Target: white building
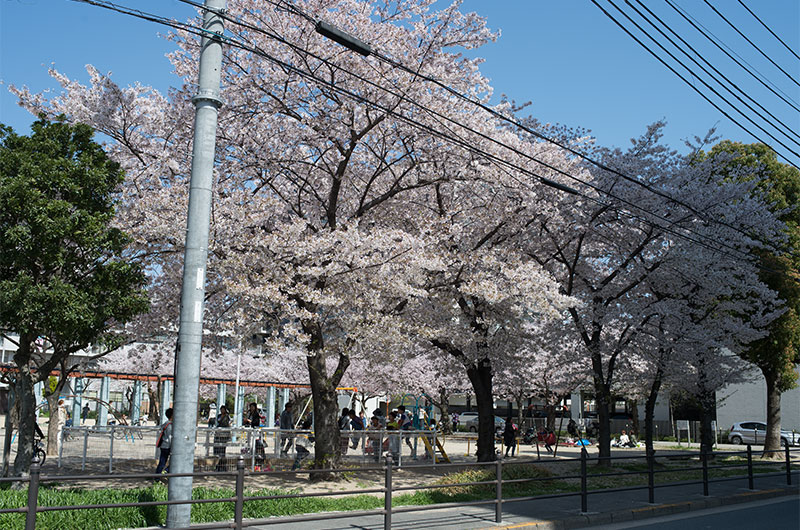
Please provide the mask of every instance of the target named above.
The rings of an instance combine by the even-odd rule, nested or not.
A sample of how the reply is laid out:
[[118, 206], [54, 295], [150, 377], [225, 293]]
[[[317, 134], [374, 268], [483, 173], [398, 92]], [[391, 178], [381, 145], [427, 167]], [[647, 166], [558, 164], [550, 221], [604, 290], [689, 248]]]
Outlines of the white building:
[[[717, 421], [721, 429], [729, 429], [733, 423], [744, 421], [766, 421], [766, 398], [767, 394], [765, 381], [759, 370], [754, 367], [753, 382], [731, 385], [717, 392]], [[783, 393], [781, 399], [781, 428], [789, 430], [800, 430], [800, 385]], [[796, 372], [799, 367], [795, 367]]]

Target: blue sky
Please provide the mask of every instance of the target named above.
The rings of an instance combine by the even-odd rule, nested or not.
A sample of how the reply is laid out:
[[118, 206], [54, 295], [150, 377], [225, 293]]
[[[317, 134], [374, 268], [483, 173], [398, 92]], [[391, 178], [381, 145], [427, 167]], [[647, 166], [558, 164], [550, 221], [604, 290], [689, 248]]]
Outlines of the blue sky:
[[[666, 142], [681, 150], [683, 139], [702, 135], [715, 124], [722, 137], [749, 143], [756, 140], [716, 110], [630, 38], [588, 0], [465, 0], [463, 9], [476, 11], [487, 18], [489, 26], [502, 32], [499, 40], [476, 51], [487, 60], [482, 69], [491, 80], [497, 95], [503, 93], [518, 101], [533, 101], [528, 111], [539, 120], [589, 128], [602, 145], [628, 146], [628, 139], [641, 134], [649, 123], [664, 118], [668, 123]], [[160, 36], [167, 28], [88, 5], [65, 0], [0, 0], [0, 77], [4, 84], [27, 85], [36, 91], [57, 87], [45, 72], [49, 64], [70, 76], [86, 80], [84, 64], [93, 64], [102, 72], [113, 72], [113, 78], [122, 85], [138, 82], [164, 91], [177, 82], [164, 55], [174, 47]], [[726, 75], [794, 131], [800, 131], [800, 114], [757, 83], [689, 26], [662, 0], [648, 0], [644, 3]], [[800, 108], [800, 87], [764, 59], [701, 0], [672, 0], [762, 74], [778, 91]], [[708, 0], [797, 81], [800, 77], [800, 62], [735, 0]], [[795, 51], [800, 50], [800, 3], [796, 0], [742, 0]], [[183, 20], [193, 17], [193, 8], [173, 0], [117, 0], [121, 4]], [[0, 121], [26, 134], [33, 118], [17, 106], [15, 98], [0, 85]], [[736, 114], [731, 115], [799, 164], [800, 158], [794, 156]], [[800, 148], [765, 125], [769, 131], [797, 152]], [[606, 0], [597, 0], [610, 11], [617, 14]], [[622, 0], [614, 3], [632, 13]], [[692, 76], [696, 87], [710, 93]]]

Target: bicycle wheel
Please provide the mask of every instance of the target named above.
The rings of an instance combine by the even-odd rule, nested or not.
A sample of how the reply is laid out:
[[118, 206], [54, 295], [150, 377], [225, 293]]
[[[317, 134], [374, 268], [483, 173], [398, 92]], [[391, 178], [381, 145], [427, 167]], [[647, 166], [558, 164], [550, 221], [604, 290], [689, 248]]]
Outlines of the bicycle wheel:
[[41, 448], [36, 448], [34, 452], [34, 454], [40, 466], [44, 465], [45, 459], [46, 461], [46, 455], [47, 457], [45, 450]]
[[112, 431], [113, 438], [117, 440], [121, 440], [126, 436], [125, 429], [124, 429], [117, 428]]

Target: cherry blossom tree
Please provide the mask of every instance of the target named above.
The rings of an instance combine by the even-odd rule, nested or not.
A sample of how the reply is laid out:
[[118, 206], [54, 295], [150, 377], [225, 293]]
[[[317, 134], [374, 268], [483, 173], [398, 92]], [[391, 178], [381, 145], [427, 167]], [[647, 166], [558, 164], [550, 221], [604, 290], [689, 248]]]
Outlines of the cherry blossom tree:
[[[610, 407], [619, 364], [635, 339], [660, 313], [647, 286], [648, 278], [660, 271], [669, 258], [675, 257], [680, 234], [697, 241], [700, 247], [714, 241], [712, 248], [732, 249], [746, 260], [741, 251], [759, 244], [753, 236], [768, 240], [776, 236], [778, 224], [743, 185], [726, 182], [713, 163], [701, 163], [692, 155], [681, 156], [659, 144], [661, 124], [656, 123], [626, 153], [619, 150], [598, 150], [604, 169], [592, 168], [588, 177], [593, 188], [586, 195], [597, 202], [568, 198], [560, 203], [561, 215], [542, 216], [531, 223], [530, 255], [564, 285], [566, 293], [583, 301], [583, 305], [570, 308], [569, 312], [587, 360], [591, 367], [600, 426], [599, 447], [601, 464], [607, 464], [610, 453]], [[690, 261], [699, 273], [721, 256], [702, 252], [703, 260]], [[750, 287], [755, 295], [769, 296], [757, 282]], [[668, 292], [680, 285], [680, 277], [667, 280]], [[679, 255], [687, 261], [693, 255], [687, 251]], [[730, 288], [724, 285], [718, 287], [720, 293]]]
[[[351, 355], [379, 351], [403, 340], [395, 308], [416, 291], [410, 273], [430, 267], [414, 229], [416, 196], [427, 188], [454, 178], [468, 178], [471, 155], [396, 116], [410, 116], [430, 128], [441, 129], [439, 120], [411, 102], [432, 107], [465, 123], [460, 133], [469, 144], [477, 131], [491, 131], [497, 127], [465, 102], [375, 59], [358, 57], [320, 37], [311, 25], [284, 10], [264, 9], [260, 3], [244, 0], [230, 4], [229, 15], [282, 35], [294, 48], [253, 30], [245, 35], [257, 48], [297, 67], [276, 66], [253, 53], [231, 47], [226, 49], [223, 97], [227, 103], [220, 113], [216, 183], [207, 280], [209, 328], [240, 330], [267, 317], [274, 319], [270, 346], [303, 348], [314, 399], [316, 429], [316, 468], [336, 465], [339, 451], [335, 391], [347, 370]], [[21, 89], [14, 89], [28, 108], [66, 114], [70, 119], [88, 121], [112, 139], [107, 151], [129, 172], [119, 223], [131, 229], [143, 253], [151, 259], [155, 297], [154, 324], [175, 321], [187, 191], [192, 84], [196, 76], [197, 42], [182, 32], [173, 37], [179, 49], [170, 57], [184, 85], [165, 96], [146, 86], [118, 87], [108, 77], [90, 68], [91, 85], [85, 86], [53, 71], [65, 94], [49, 100]], [[491, 91], [477, 68], [479, 61], [459, 56], [458, 48], [475, 48], [494, 37], [475, 14], [462, 14], [456, 4], [436, 12], [431, 1], [374, 2], [309, 0], [297, 3], [303, 10], [372, 43], [415, 70], [435, 76], [460, 91], [483, 97]], [[373, 79], [391, 92], [366, 83], [358, 77]], [[358, 100], [343, 96], [340, 89], [358, 94]]]

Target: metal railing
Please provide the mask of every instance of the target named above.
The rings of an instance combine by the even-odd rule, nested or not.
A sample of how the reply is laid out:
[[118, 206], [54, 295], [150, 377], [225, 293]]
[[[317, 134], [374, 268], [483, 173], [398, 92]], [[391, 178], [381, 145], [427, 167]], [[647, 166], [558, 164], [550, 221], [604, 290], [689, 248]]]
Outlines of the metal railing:
[[[71, 464], [85, 472], [88, 464], [94, 464], [95, 469], [107, 466], [108, 473], [114, 472], [115, 465], [122, 461], [148, 461], [157, 459], [156, 444], [160, 426], [130, 426], [110, 425], [106, 426], [65, 427], [62, 431], [58, 457], [58, 468]], [[301, 437], [313, 436], [313, 432], [306, 430], [283, 430], [276, 428], [216, 428], [198, 427], [196, 432], [195, 459], [205, 459], [206, 466], [221, 470], [233, 471], [238, 456], [242, 455], [251, 471], [261, 470], [268, 458], [288, 457], [294, 459], [297, 455], [295, 441]], [[362, 463], [377, 461], [383, 452], [390, 452], [398, 466], [420, 458], [429, 458], [436, 465], [440, 457], [436, 450], [437, 441], [443, 441], [442, 434], [434, 430], [345, 430], [340, 432], [341, 450], [344, 455], [357, 458]], [[313, 444], [309, 445], [309, 457], [314, 458]], [[281, 452], [290, 440], [287, 453]]]
[[[755, 490], [752, 448], [748, 445], [746, 451], [714, 453], [714, 456], [744, 456], [745, 460], [742, 464], [710, 465], [706, 454], [696, 453], [669, 456], [668, 458], [690, 459], [699, 457], [700, 467], [694, 466], [655, 470], [655, 456], [636, 456], [610, 457], [610, 460], [647, 460], [647, 469], [643, 471], [621, 471], [601, 473], [588, 473], [589, 456], [585, 448], [581, 448], [580, 458], [559, 459], [559, 462], [580, 462], [579, 475], [572, 475], [503, 479], [503, 468], [508, 465], [501, 459], [492, 462], [476, 463], [440, 463], [439, 466], [457, 468], [494, 467], [494, 479], [469, 482], [396, 486], [393, 477], [394, 462], [390, 453], [386, 456], [384, 466], [365, 466], [358, 471], [384, 471], [384, 487], [349, 491], [340, 491], [317, 493], [294, 493], [271, 495], [251, 496], [245, 495], [245, 478], [253, 472], [248, 470], [243, 456], [238, 457], [235, 471], [194, 472], [181, 474], [75, 475], [43, 476], [38, 462], [34, 461], [28, 477], [2, 478], [0, 482], [28, 482], [27, 505], [18, 508], [0, 509], [0, 514], [26, 514], [25, 530], [34, 530], [36, 526], [36, 513], [55, 511], [102, 509], [230, 502], [235, 504], [233, 521], [226, 521], [190, 525], [191, 529], [232, 528], [239, 529], [250, 526], [336, 519], [352, 517], [382, 515], [384, 530], [392, 529], [392, 514], [468, 506], [495, 505], [495, 523], [502, 523], [503, 505], [507, 503], [578, 496], [582, 513], [588, 512], [588, 497], [592, 494], [640, 490], [647, 489], [650, 504], [655, 504], [655, 489], [680, 485], [703, 484], [703, 496], [709, 496], [710, 483], [747, 479], [749, 490]], [[51, 482], [60, 482], [118, 479], [156, 479], [188, 476], [197, 477], [234, 477], [234, 496], [222, 498], [60, 506], [39, 506], [38, 501], [40, 484]], [[255, 501], [346, 495], [383, 493], [383, 509], [316, 513], [293, 516], [243, 520], [244, 503]], [[494, 485], [493, 498], [463, 502], [445, 502], [428, 505], [392, 507], [392, 493], [400, 491]], [[580, 479], [580, 491], [518, 497], [504, 497], [504, 485], [538, 481], [550, 481], [555, 479]], [[589, 490], [590, 478], [647, 474], [647, 485]], [[662, 472], [688, 472], [702, 470], [702, 480], [655, 484], [655, 475]], [[785, 470], [772, 473], [757, 473], [761, 477], [785, 475], [786, 484], [791, 486], [795, 472], [791, 468], [791, 448], [785, 447], [783, 451]], [[289, 475], [323, 473], [353, 473], [353, 468], [341, 469], [307, 469], [288, 471], [271, 471], [269, 475]], [[746, 467], [746, 474], [731, 477], [709, 478], [710, 469]], [[512, 465], [538, 465], [539, 460], [514, 461]], [[408, 467], [415, 469], [433, 468], [433, 464], [416, 464]]]

